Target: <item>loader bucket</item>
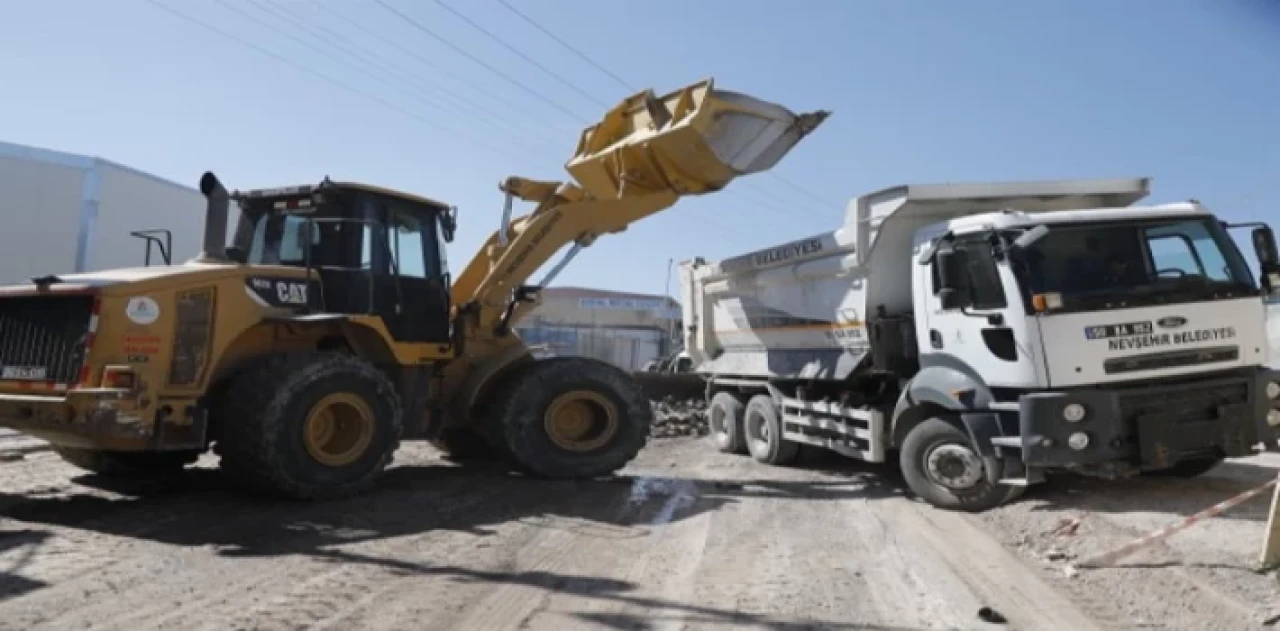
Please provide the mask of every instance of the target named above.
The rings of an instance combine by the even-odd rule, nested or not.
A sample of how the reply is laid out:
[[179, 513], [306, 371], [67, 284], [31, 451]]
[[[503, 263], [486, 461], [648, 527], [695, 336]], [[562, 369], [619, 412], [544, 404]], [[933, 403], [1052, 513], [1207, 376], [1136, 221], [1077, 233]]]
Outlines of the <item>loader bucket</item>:
[[773, 167], [804, 137], [821, 124], [831, 113], [823, 111], [797, 115], [782, 106], [739, 93], [717, 90], [710, 78], [658, 98], [650, 89], [631, 96], [605, 114], [602, 120], [583, 131], [574, 156], [565, 167], [584, 190], [597, 199], [614, 199], [670, 190], [680, 195], [696, 195], [719, 190], [739, 176], [765, 171]]

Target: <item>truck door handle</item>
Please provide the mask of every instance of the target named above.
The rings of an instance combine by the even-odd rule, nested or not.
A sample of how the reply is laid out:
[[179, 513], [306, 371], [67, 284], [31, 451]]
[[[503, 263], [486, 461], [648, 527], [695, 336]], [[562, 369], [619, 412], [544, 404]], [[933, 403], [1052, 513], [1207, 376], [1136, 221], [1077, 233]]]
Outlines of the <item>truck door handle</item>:
[[929, 335], [932, 348], [937, 349], [942, 349], [944, 345], [941, 333], [935, 329], [930, 329]]

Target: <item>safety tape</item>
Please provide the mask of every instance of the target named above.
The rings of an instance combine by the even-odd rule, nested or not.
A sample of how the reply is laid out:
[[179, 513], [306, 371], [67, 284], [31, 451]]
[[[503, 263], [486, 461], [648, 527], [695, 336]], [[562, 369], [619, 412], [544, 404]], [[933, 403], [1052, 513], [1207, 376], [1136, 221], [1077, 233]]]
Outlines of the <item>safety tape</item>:
[[1133, 540], [1116, 549], [1084, 560], [1072, 566], [1078, 568], [1096, 568], [1111, 563], [1136, 551], [1188, 528], [1204, 519], [1218, 515], [1267, 491], [1277, 483], [1278, 478], [1246, 491], [1166, 527]]

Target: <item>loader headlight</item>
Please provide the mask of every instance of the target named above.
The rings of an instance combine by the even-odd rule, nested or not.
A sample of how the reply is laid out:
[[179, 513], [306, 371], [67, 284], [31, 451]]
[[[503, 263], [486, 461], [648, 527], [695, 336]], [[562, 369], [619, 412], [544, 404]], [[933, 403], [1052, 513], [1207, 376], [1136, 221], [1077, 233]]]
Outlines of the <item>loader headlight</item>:
[[1090, 441], [1088, 434], [1081, 432], [1072, 433], [1068, 438], [1068, 445], [1072, 450], [1081, 451], [1089, 447]]
[[1280, 383], [1272, 382], [1268, 382], [1265, 388], [1265, 392], [1268, 399], [1275, 399], [1280, 398]]
[[1083, 420], [1087, 414], [1084, 406], [1078, 403], [1072, 403], [1067, 405], [1063, 409], [1063, 418], [1068, 422], [1074, 423]]

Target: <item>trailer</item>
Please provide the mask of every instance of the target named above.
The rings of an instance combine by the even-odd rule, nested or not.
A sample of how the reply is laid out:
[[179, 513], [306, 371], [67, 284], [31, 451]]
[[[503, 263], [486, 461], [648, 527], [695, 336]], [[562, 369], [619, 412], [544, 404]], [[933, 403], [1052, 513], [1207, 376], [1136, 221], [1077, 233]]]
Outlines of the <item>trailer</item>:
[[0, 206], [9, 222], [0, 234], [0, 283], [27, 282], [31, 277], [153, 265], [187, 260], [199, 251], [205, 201], [198, 190], [104, 159], [9, 143], [0, 142]]
[[[1276, 437], [1280, 375], [1267, 368], [1268, 336], [1264, 297], [1280, 284], [1275, 238], [1268, 225], [1228, 225], [1197, 201], [1137, 207], [1149, 193], [1150, 178], [896, 186], [856, 197], [839, 228], [716, 262], [697, 258], [680, 264], [685, 347], [708, 384], [706, 394], [715, 448], [779, 466], [793, 462], [801, 444], [872, 462], [895, 461], [915, 494], [939, 508], [981, 511], [1010, 501], [1051, 472], [1065, 470], [1106, 477], [1140, 475], [1196, 476], [1228, 457], [1245, 456]], [[1263, 276], [1255, 276], [1227, 231], [1249, 228]]]

